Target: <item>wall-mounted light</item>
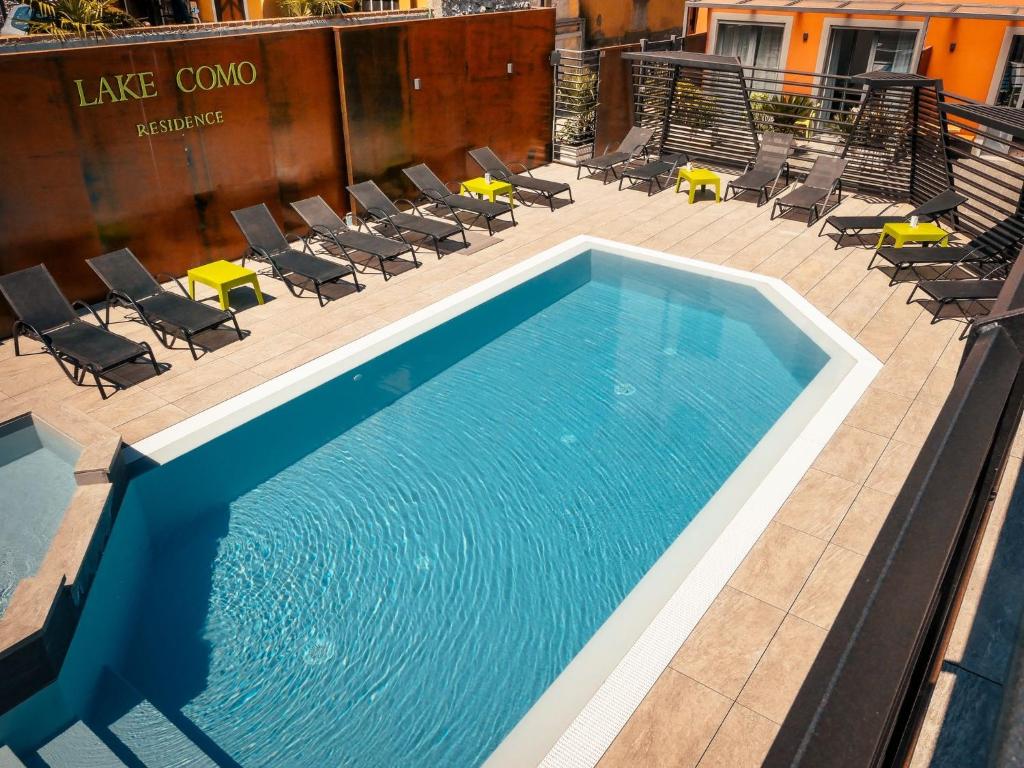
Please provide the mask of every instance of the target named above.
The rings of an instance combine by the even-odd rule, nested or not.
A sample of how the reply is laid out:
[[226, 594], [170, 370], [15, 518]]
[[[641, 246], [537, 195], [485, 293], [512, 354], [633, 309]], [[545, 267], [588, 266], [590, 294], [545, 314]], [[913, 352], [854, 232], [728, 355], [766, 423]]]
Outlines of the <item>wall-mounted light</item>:
[[421, 90], [421, 79], [419, 78], [414, 78], [413, 83], [414, 90]]
[[952, 42], [949, 46], [949, 52], [952, 53], [956, 50], [957, 44], [956, 42]]
[[804, 32], [802, 36], [802, 38], [803, 42], [807, 42], [809, 38], [809, 34], [808, 32]]
[[507, 72], [507, 74], [512, 75], [514, 72], [514, 66], [513, 62], [507, 62], [506, 68]]

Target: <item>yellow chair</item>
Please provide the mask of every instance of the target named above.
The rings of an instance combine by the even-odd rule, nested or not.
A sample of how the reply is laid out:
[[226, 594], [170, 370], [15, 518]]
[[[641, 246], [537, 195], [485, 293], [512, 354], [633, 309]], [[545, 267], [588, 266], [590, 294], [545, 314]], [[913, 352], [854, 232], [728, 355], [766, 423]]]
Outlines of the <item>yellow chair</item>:
[[195, 299], [195, 285], [196, 281], [217, 290], [221, 308], [227, 310], [229, 305], [228, 294], [231, 289], [249, 283], [253, 288], [259, 303], [263, 305], [264, 301], [258, 282], [257, 276], [255, 272], [227, 261], [222, 260], [188, 270], [189, 294]]
[[674, 193], [679, 193], [682, 182], [687, 181], [689, 185], [689, 204], [694, 204], [696, 189], [713, 186], [715, 190], [715, 196], [716, 202], [721, 202], [720, 190], [721, 180], [719, 176], [710, 170], [697, 168], [688, 169], [684, 167], [678, 170], [677, 180]]

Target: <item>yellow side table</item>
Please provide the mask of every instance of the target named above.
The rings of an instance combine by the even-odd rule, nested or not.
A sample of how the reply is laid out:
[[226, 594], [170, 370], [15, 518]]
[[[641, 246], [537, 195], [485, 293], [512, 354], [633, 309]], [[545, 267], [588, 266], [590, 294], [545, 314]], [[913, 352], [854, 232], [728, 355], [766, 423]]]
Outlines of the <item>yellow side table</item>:
[[710, 170], [697, 168], [688, 169], [684, 167], [678, 169], [678, 175], [674, 193], [679, 193], [682, 182], [687, 181], [689, 185], [689, 205], [694, 203], [696, 189], [714, 186], [716, 202], [721, 202], [720, 188], [721, 180], [719, 176]]
[[461, 191], [473, 193], [488, 198], [491, 202], [495, 202], [496, 195], [507, 195], [510, 207], [515, 207], [514, 198], [514, 188], [512, 184], [494, 179], [488, 184], [485, 178], [479, 177], [461, 183]]
[[201, 283], [217, 290], [221, 308], [227, 310], [229, 305], [228, 298], [228, 292], [233, 288], [247, 284], [252, 285], [259, 303], [263, 305], [264, 301], [258, 282], [256, 272], [226, 261], [221, 260], [195, 268], [189, 269], [187, 273], [190, 295], [195, 299], [195, 282]]
[[900, 248], [907, 243], [938, 243], [944, 246], [948, 245], [949, 234], [936, 224], [930, 222], [918, 223], [917, 227], [912, 227], [909, 222], [885, 223], [875, 249], [881, 248], [886, 237], [890, 237], [893, 241], [896, 248]]

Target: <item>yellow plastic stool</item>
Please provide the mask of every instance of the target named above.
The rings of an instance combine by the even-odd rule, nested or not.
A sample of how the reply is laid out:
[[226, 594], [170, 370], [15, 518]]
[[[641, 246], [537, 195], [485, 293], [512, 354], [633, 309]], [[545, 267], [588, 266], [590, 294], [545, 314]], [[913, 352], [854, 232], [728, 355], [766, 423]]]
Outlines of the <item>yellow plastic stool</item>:
[[227, 261], [222, 260], [188, 270], [187, 274], [188, 278], [190, 295], [195, 299], [195, 285], [196, 281], [217, 290], [221, 308], [227, 310], [229, 305], [228, 294], [231, 289], [246, 284], [252, 285], [259, 303], [263, 305], [264, 301], [255, 272]]
[[949, 234], [936, 224], [930, 222], [920, 223], [915, 227], [911, 226], [909, 222], [885, 223], [875, 249], [881, 248], [886, 237], [890, 237], [893, 241], [896, 248], [902, 248], [905, 243], [938, 243], [944, 246], [948, 245]]
[[689, 204], [694, 204], [696, 189], [714, 186], [716, 203], [721, 201], [720, 188], [721, 180], [719, 176], [710, 170], [695, 168], [689, 170], [684, 167], [679, 169], [674, 193], [679, 193], [680, 187], [684, 179], [689, 185]]
[[460, 191], [464, 192], [468, 192], [487, 197], [491, 202], [495, 202], [496, 195], [507, 195], [510, 206], [514, 207], [514, 188], [512, 184], [494, 179], [488, 184], [485, 178], [479, 177], [462, 182]]

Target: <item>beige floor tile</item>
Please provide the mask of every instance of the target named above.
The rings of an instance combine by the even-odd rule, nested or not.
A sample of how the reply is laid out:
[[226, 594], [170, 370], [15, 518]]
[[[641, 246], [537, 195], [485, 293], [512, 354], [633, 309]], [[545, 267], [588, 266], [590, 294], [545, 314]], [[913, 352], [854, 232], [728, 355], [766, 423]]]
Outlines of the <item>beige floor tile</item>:
[[731, 699], [735, 699], [784, 618], [784, 611], [744, 593], [726, 586], [712, 604], [671, 662], [670, 666]]
[[811, 468], [805, 475], [775, 517], [776, 521], [826, 541], [832, 537], [844, 516], [857, 495], [858, 488], [857, 484], [839, 477]]
[[777, 522], [771, 522], [729, 581], [730, 586], [783, 610], [789, 609], [825, 547], [825, 541]]
[[897, 441], [913, 445], [922, 445], [933, 427], [937, 416], [941, 408], [941, 403], [929, 402], [919, 396], [910, 408], [893, 437]]
[[933, 361], [928, 357], [897, 349], [886, 362], [882, 370], [872, 383], [873, 387], [909, 398], [915, 397], [922, 387], [930, 374], [934, 365]]
[[896, 496], [865, 487], [860, 492], [832, 539], [833, 543], [862, 555], [867, 555], [888, 515]]
[[893, 436], [913, 402], [911, 399], [875, 388], [870, 387], [847, 417], [844, 423], [887, 438]]
[[179, 422], [186, 418], [191, 414], [173, 405], [167, 404], [144, 415], [120, 425], [118, 429], [121, 433], [123, 441], [127, 444], [137, 442]]
[[928, 376], [918, 395], [918, 399], [938, 405], [943, 405], [951, 390], [956, 376], [957, 368], [936, 365]]
[[210, 384], [202, 389], [177, 400], [173, 404], [188, 413], [193, 415], [207, 409], [256, 386], [267, 380], [251, 371], [245, 370]]
[[864, 562], [864, 556], [831, 543], [826, 549], [796, 600], [791, 610], [792, 614], [825, 629], [829, 629], [838, 613]]
[[730, 700], [672, 669], [667, 669], [658, 680], [599, 762], [600, 768], [682, 768], [696, 765], [724, 720], [731, 705]]
[[779, 724], [783, 722], [822, 644], [827, 633], [824, 629], [794, 616], [787, 616], [738, 698], [738, 703]]
[[698, 768], [760, 768], [772, 745], [779, 730], [779, 726], [770, 720], [736, 703], [732, 708], [698, 765]]
[[915, 460], [920, 450], [920, 446], [891, 440], [864, 484], [875, 490], [895, 496], [900, 491]]
[[813, 466], [821, 471], [840, 477], [859, 484], [864, 482], [885, 448], [887, 442], [886, 438], [853, 426], [843, 425], [838, 430], [815, 461]]

